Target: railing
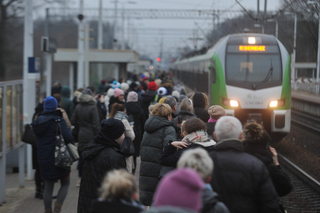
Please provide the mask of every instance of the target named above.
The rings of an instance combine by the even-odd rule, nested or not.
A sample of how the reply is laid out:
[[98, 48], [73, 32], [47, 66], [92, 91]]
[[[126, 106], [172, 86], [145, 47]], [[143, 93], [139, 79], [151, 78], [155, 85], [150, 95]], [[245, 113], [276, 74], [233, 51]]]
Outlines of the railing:
[[6, 152], [12, 149], [20, 143], [23, 129], [23, 100], [23, 82], [24, 81], [20, 80], [15, 81], [0, 82], [0, 158], [3, 152]]
[[319, 95], [319, 82], [314, 81], [313, 79], [304, 78], [300, 78], [294, 81], [291, 81], [291, 87], [293, 91], [299, 91], [304, 92], [315, 95]]

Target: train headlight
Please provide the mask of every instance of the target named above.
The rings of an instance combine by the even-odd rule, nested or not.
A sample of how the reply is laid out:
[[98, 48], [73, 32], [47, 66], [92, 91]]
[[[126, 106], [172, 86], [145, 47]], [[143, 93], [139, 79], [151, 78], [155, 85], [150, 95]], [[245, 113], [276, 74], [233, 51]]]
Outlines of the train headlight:
[[230, 100], [230, 106], [233, 107], [239, 107], [239, 105], [238, 101], [234, 100]]
[[271, 107], [277, 107], [278, 105], [278, 101], [276, 100], [272, 101], [271, 101], [269, 105]]
[[285, 105], [285, 99], [280, 99], [282, 100], [274, 100], [269, 103], [269, 107], [281, 107]]
[[255, 44], [256, 42], [256, 41], [255, 37], [248, 37], [248, 43], [251, 44]]

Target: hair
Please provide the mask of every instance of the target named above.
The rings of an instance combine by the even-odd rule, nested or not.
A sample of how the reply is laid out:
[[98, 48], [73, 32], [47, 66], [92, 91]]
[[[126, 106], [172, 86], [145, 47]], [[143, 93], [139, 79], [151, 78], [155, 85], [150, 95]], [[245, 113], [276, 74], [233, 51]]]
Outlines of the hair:
[[61, 95], [57, 93], [56, 93], [52, 95], [54, 96], [53, 97], [57, 100], [58, 104], [58, 106], [61, 101]]
[[172, 110], [170, 106], [169, 105], [164, 103], [165, 104], [161, 104], [159, 103], [155, 105], [152, 112], [151, 116], [159, 116], [167, 119], [169, 115], [173, 114], [172, 113]]
[[255, 122], [250, 122], [246, 124], [245, 125], [243, 128], [243, 135], [242, 140], [246, 142], [247, 143], [257, 143], [265, 145], [268, 145], [271, 141], [271, 139], [268, 133], [267, 133], [262, 125]]
[[185, 167], [193, 169], [199, 174], [202, 179], [206, 182], [208, 178], [212, 175], [213, 169], [213, 162], [206, 151], [204, 149], [200, 148], [195, 148], [197, 149], [193, 149], [187, 150], [183, 153], [178, 162], [177, 165], [178, 168], [185, 168]]
[[186, 98], [181, 101], [180, 110], [183, 110], [192, 112], [193, 110], [193, 106], [190, 100]]
[[167, 97], [164, 101], [164, 103], [169, 105], [171, 108], [172, 109], [174, 109], [174, 106], [178, 105], [177, 104], [177, 102], [175, 98], [173, 97]]
[[[201, 106], [205, 109], [207, 109], [207, 108], [209, 104], [208, 97], [205, 93], [201, 93], [203, 95], [204, 99], [204, 106]], [[194, 103], [193, 104], [197, 106], [197, 103], [195, 103], [194, 98], [195, 93], [193, 93], [190, 98], [191, 99], [192, 99]], [[197, 92], [199, 93], [201, 92]]]
[[198, 118], [191, 118], [186, 120], [183, 126], [184, 131], [185, 131], [189, 134], [193, 132], [195, 132], [201, 130], [206, 130], [207, 128], [206, 124], [200, 119]]
[[93, 94], [94, 92], [95, 94], [95, 87], [93, 86], [88, 86], [87, 88], [91, 90]]
[[242, 132], [242, 125], [240, 121], [236, 118], [232, 116], [224, 116], [220, 117], [215, 126], [215, 133], [218, 141], [224, 140], [227, 139], [239, 139], [240, 136]]
[[133, 175], [129, 173], [126, 170], [122, 169], [120, 170], [113, 170], [107, 173], [102, 183], [101, 190], [100, 188], [101, 194], [101, 198], [105, 199], [115, 199], [117, 200], [122, 199], [127, 200], [131, 200], [133, 196], [137, 191], [137, 186], [134, 179]]
[[115, 103], [114, 103], [112, 107], [112, 109], [109, 115], [109, 117], [115, 117], [116, 113], [119, 111], [125, 111], [125, 106], [123, 104]]

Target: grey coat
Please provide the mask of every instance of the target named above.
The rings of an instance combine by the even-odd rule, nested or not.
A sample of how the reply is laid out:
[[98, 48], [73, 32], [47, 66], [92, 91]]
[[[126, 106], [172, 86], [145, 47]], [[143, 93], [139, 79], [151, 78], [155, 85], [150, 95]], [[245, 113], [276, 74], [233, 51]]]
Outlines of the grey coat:
[[78, 124], [79, 126], [78, 141], [79, 141], [78, 150], [81, 151], [83, 150], [83, 146], [88, 143], [93, 139], [93, 137], [99, 133], [100, 121], [96, 105], [96, 101], [93, 96], [91, 96], [87, 94], [82, 94], [79, 98], [79, 103], [76, 107], [72, 117], [71, 120], [72, 125], [74, 125]]
[[161, 167], [159, 160], [160, 160], [161, 154], [166, 144], [170, 141], [176, 141], [176, 132], [172, 122], [162, 117], [156, 116], [152, 116], [145, 122], [145, 130], [141, 144], [141, 148], [140, 152], [141, 158], [140, 177], [139, 182], [139, 188], [140, 202], [144, 205], [149, 207], [152, 203], [153, 195], [156, 189], [159, 179]]

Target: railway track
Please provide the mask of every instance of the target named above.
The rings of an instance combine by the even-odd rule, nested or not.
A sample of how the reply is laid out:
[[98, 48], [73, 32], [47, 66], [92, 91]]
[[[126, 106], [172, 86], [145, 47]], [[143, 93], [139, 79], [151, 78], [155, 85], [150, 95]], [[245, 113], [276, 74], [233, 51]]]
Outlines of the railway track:
[[305, 127], [306, 128], [310, 129], [319, 133], [320, 133], [320, 119], [316, 117], [309, 115], [306, 114], [298, 111], [292, 110], [291, 111], [291, 120], [292, 122]]

